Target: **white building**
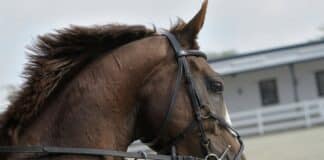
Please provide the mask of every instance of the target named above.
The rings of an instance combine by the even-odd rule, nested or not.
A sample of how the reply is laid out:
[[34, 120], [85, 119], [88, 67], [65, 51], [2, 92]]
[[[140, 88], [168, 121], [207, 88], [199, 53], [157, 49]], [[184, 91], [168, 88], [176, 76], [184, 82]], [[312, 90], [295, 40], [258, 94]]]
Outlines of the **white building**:
[[230, 111], [234, 127], [238, 129], [244, 135], [260, 134], [280, 130], [285, 130], [291, 128], [307, 127], [324, 123], [324, 102], [322, 98], [324, 98], [324, 40], [323, 40], [294, 45], [243, 54], [231, 57], [213, 60], [209, 62], [215, 70], [222, 75], [225, 83], [225, 88], [224, 95]]
[[272, 49], [259, 51], [251, 53], [243, 54], [227, 58], [211, 60], [210, 63], [214, 69], [222, 75], [225, 83], [225, 90], [224, 94], [230, 111], [235, 112], [260, 108], [269, 107], [273, 105], [279, 105], [308, 100], [318, 99], [324, 96], [324, 40], [323, 40]]

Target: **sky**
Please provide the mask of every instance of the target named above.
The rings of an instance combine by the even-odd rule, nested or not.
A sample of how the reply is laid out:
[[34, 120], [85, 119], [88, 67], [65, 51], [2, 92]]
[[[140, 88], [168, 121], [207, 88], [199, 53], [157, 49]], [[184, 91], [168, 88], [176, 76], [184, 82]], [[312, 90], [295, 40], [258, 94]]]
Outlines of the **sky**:
[[[33, 44], [38, 35], [41, 35], [63, 27], [67, 27], [71, 24], [85, 25], [115, 23], [130, 24], [143, 24], [149, 26], [155, 25], [159, 27], [169, 28], [171, 22], [175, 22], [178, 16], [187, 22], [199, 9], [201, 4], [201, 0], [112, 0], [93, 0], [89, 1], [71, 0], [30, 0], [26, 1], [16, 0], [4, 1], [6, 0], [0, 0], [0, 105], [3, 94], [1, 90], [8, 85], [20, 85], [23, 81], [21, 75], [23, 68], [23, 64], [27, 62], [26, 55], [26, 46]], [[319, 0], [209, 0], [209, 4], [205, 24], [199, 36], [199, 42], [202, 50], [210, 53], [233, 49], [242, 53], [303, 42], [316, 39], [322, 34], [319, 30], [319, 27], [324, 25], [324, 0]]]

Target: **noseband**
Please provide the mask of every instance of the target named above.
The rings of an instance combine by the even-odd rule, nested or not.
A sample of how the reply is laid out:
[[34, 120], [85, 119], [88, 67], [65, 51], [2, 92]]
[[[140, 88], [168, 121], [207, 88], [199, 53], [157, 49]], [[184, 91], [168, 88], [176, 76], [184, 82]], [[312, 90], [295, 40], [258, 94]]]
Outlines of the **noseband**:
[[105, 156], [141, 159], [168, 160], [203, 160], [202, 158], [190, 156], [182, 156], [176, 154], [175, 145], [184, 138], [184, 136], [198, 126], [200, 134], [200, 141], [201, 147], [205, 155], [205, 160], [210, 160], [212, 159], [221, 160], [225, 157], [231, 147], [229, 145], [220, 156], [210, 150], [210, 140], [207, 136], [203, 124], [203, 120], [207, 119], [211, 119], [218, 122], [217, 124], [225, 129], [235, 137], [236, 137], [240, 145], [239, 151], [235, 156], [234, 160], [239, 160], [242, 154], [244, 146], [242, 141], [238, 132], [234, 129], [222, 118], [211, 112], [203, 116], [201, 114], [201, 109], [206, 106], [202, 104], [201, 98], [200, 98], [192, 76], [188, 62], [186, 57], [191, 56], [202, 57], [206, 59], [206, 55], [202, 52], [198, 50], [183, 50], [180, 44], [174, 35], [164, 30], [160, 30], [160, 34], [167, 37], [174, 51], [177, 60], [178, 68], [175, 86], [172, 91], [172, 95], [169, 107], [161, 126], [159, 134], [152, 140], [144, 142], [151, 146], [155, 145], [165, 133], [168, 122], [172, 114], [176, 102], [177, 94], [181, 84], [182, 76], [185, 79], [189, 96], [194, 114], [194, 119], [180, 134], [170, 139], [168, 145], [163, 148], [170, 149], [171, 147], [171, 155], [164, 155], [160, 154], [156, 155], [148, 154], [144, 152], [128, 152], [106, 149], [80, 148], [47, 146], [0, 146], [0, 153], [33, 153], [37, 155], [35, 158], [43, 158], [52, 155], [77, 155], [106, 157]]
[[184, 77], [185, 82], [189, 97], [191, 102], [191, 106], [193, 110], [194, 118], [192, 122], [179, 134], [172, 138], [168, 141], [166, 146], [161, 149], [162, 152], [168, 152], [168, 150], [175, 153], [175, 149], [169, 149], [174, 147], [181, 140], [191, 131], [198, 126], [199, 131], [200, 143], [202, 150], [205, 155], [205, 159], [209, 159], [214, 158], [218, 160], [222, 160], [228, 152], [231, 146], [229, 145], [220, 156], [212, 152], [210, 148], [210, 139], [207, 137], [203, 123], [203, 120], [207, 119], [211, 119], [217, 122], [217, 124], [228, 131], [231, 135], [237, 139], [240, 144], [240, 148], [238, 152], [235, 156], [234, 160], [239, 160], [242, 154], [244, 147], [243, 141], [241, 140], [240, 136], [237, 131], [230, 126], [224, 119], [218, 116], [214, 113], [210, 111], [205, 115], [201, 115], [201, 108], [208, 107], [203, 104], [200, 96], [197, 91], [194, 80], [192, 76], [188, 62], [186, 58], [190, 56], [201, 57], [207, 59], [206, 54], [198, 50], [183, 50], [179, 42], [174, 35], [169, 32], [165, 30], [161, 30], [159, 33], [167, 38], [171, 45], [175, 54], [178, 66], [177, 75], [174, 88], [173, 87], [170, 103], [164, 119], [158, 133], [153, 140], [141, 140], [146, 144], [150, 146], [158, 145], [157, 143], [165, 133], [167, 128], [167, 125], [171, 117], [175, 104], [177, 98], [177, 94], [180, 87], [182, 78]]

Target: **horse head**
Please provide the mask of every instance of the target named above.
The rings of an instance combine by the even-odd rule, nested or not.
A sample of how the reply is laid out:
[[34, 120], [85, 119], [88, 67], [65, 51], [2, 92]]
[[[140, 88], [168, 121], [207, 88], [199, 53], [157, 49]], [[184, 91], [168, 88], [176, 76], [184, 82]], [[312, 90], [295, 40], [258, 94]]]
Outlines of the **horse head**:
[[[167, 36], [163, 42], [166, 48], [167, 56], [152, 71], [146, 80], [140, 94], [142, 100], [138, 125], [139, 138], [145, 143], [155, 150], [161, 153], [171, 153], [173, 148], [180, 154], [193, 155], [203, 157], [221, 159], [239, 159], [243, 147], [241, 142], [230, 126], [231, 125], [223, 95], [224, 82], [219, 74], [215, 72], [207, 62], [206, 58], [201, 53], [196, 51], [199, 47], [196, 41], [197, 36], [203, 25], [207, 8], [207, 1], [204, 2], [200, 10], [188, 23], [182, 22], [171, 30], [171, 38]], [[190, 52], [185, 55], [179, 55], [173, 52]], [[188, 68], [185, 68], [182, 64], [182, 60], [184, 60]], [[178, 41], [180, 44], [173, 44], [173, 41]], [[180, 45], [181, 49], [177, 50]]]

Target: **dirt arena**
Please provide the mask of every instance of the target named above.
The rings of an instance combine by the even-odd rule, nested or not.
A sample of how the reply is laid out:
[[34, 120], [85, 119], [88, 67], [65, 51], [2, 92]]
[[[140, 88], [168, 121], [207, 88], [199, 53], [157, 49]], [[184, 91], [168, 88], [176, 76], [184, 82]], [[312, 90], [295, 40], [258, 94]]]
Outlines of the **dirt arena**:
[[248, 138], [244, 140], [247, 149], [245, 149], [248, 160], [309, 160], [324, 160], [324, 126], [320, 127], [316, 127], [308, 129], [302, 129], [280, 133], [257, 137]]

